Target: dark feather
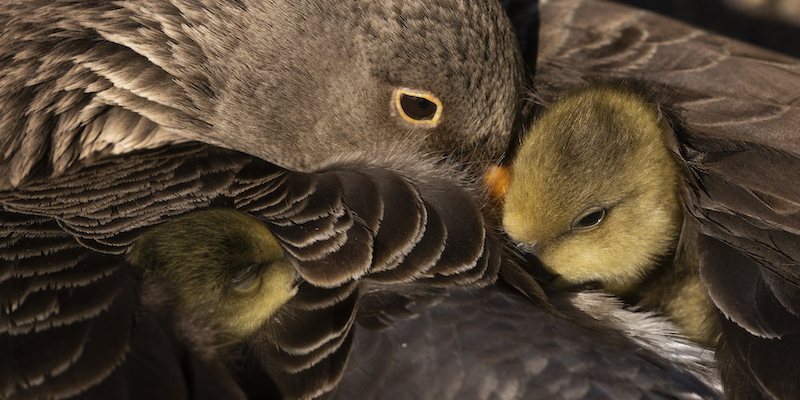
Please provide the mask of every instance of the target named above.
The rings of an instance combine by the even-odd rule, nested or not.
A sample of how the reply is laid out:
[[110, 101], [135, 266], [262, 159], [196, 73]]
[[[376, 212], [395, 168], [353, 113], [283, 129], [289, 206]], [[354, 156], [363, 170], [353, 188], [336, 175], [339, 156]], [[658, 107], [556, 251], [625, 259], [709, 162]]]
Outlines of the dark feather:
[[723, 320], [723, 334], [718, 352], [722, 352], [719, 358], [724, 363], [720, 367], [726, 391], [730, 399], [792, 399], [796, 396], [800, 372], [796, 367], [796, 361], [800, 353], [800, 335], [795, 333], [784, 335], [779, 339], [753, 337], [749, 332], [730, 320]]
[[[88, 398], [144, 398], [202, 398], [210, 392], [227, 397], [241, 395], [231, 376], [225, 373], [221, 363], [202, 360], [178, 340], [167, 321], [159, 319], [150, 311], [142, 313], [135, 279], [122, 269], [119, 257], [98, 254], [82, 247], [52, 219], [2, 211], [3, 223], [2, 248], [6, 255], [1, 266], [6, 275], [0, 285], [3, 299], [0, 315], [0, 339], [3, 343], [0, 386], [4, 398], [21, 399], [59, 398], [78, 395]], [[57, 251], [41, 246], [37, 253], [9, 255], [17, 249], [30, 248], [28, 243], [44, 240], [44, 243], [58, 244]]]
[[[704, 364], [713, 358], [711, 353], [671, 335], [655, 316], [622, 310], [616, 301], [598, 294], [569, 295], [557, 293], [556, 308], [569, 316], [550, 311], [500, 287], [491, 286], [480, 290], [456, 289], [435, 291], [399, 286], [391, 290], [376, 290], [364, 296], [349, 366], [338, 387], [329, 398], [398, 399], [486, 398], [549, 399], [592, 399], [685, 398], [719, 398], [718, 388], [708, 387], [716, 380]], [[630, 334], [638, 327], [644, 327], [649, 317], [654, 348], [647, 349]], [[376, 318], [368, 312], [373, 307], [384, 312], [381, 324], [370, 323]], [[587, 305], [595, 301], [598, 309], [592, 311], [575, 309], [575, 304]], [[676, 346], [682, 356], [676, 358], [669, 346]], [[621, 328], [627, 324], [631, 331]]]

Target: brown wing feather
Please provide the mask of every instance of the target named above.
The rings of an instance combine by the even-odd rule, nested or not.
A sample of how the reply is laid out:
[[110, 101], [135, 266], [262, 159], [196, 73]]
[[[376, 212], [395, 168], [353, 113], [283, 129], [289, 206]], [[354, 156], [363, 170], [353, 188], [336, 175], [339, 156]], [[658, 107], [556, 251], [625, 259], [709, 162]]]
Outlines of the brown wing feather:
[[[11, 191], [0, 192], [5, 227], [10, 233], [1, 252], [5, 261], [25, 256], [26, 262], [11, 269], [2, 267], [4, 279], [0, 284], [4, 305], [28, 304], [13, 313], [19, 320], [42, 319], [76, 330], [100, 317], [89, 315], [85, 321], [73, 321], [68, 314], [71, 305], [81, 310], [80, 291], [75, 291], [76, 301], [62, 305], [60, 314], [52, 311], [53, 292], [48, 285], [71, 286], [70, 278], [82, 283], [92, 294], [84, 303], [108, 302], [131, 289], [120, 283], [111, 285], [110, 300], [103, 296], [102, 283], [117, 275], [117, 260], [105, 271], [96, 264], [62, 273], [50, 256], [65, 262], [85, 254], [116, 260], [144, 229], [195, 209], [217, 206], [234, 207], [261, 218], [283, 245], [287, 255], [310, 284], [301, 285], [300, 294], [251, 341], [250, 348], [289, 398], [332, 389], [343, 371], [352, 338], [351, 329], [359, 300], [358, 278], [391, 284], [418, 281], [434, 285], [482, 286], [496, 280], [500, 261], [500, 246], [487, 227], [477, 199], [456, 181], [430, 177], [436, 170], [402, 172], [356, 161], [318, 173], [293, 173], [242, 153], [196, 144], [186, 144], [102, 160], [88, 165], [76, 165], [57, 178], [33, 180]], [[118, 361], [109, 363], [106, 374], [84, 385], [89, 387], [106, 378], [125, 382], [114, 369]], [[167, 333], [144, 331], [140, 334], [161, 334], [165, 348], [184, 345]], [[132, 305], [123, 310], [110, 309], [100, 314], [132, 319]], [[126, 335], [117, 335], [120, 361], [126, 357]], [[192, 357], [190, 347], [171, 357]], [[48, 368], [31, 357], [22, 357], [39, 368]], [[30, 247], [41, 249], [27, 256]], [[37, 228], [34, 222], [41, 220], [44, 228]], [[403, 162], [391, 164], [402, 169]], [[379, 243], [377, 256], [372, 248]]]
[[[0, 392], [4, 398], [17, 399], [59, 398], [77, 396], [84, 398], [141, 398], [164, 399], [190, 398], [191, 393], [210, 398], [242, 398], [242, 394], [220, 361], [202, 359], [177, 338], [168, 321], [150, 311], [142, 311], [136, 281], [121, 265], [120, 257], [98, 254], [82, 246], [53, 219], [2, 211], [0, 217], [3, 222], [0, 244], [3, 254], [0, 269], [5, 273], [0, 286], [0, 340], [3, 344], [0, 359]], [[19, 253], [20, 248], [33, 250]]]

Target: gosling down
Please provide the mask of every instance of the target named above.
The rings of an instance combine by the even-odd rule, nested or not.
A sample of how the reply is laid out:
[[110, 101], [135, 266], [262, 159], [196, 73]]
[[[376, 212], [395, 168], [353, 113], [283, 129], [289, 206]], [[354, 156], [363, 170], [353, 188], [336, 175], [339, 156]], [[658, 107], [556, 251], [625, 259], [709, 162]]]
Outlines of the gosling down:
[[505, 203], [503, 225], [510, 237], [519, 242], [522, 249], [536, 254], [547, 269], [557, 275], [556, 281], [561, 285], [595, 282], [610, 292], [663, 311], [674, 319], [690, 337], [704, 341], [714, 340], [703, 332], [712, 307], [694, 266], [685, 257], [674, 263], [683, 217], [679, 190], [681, 184], [680, 169], [666, 145], [666, 124], [656, 108], [635, 95], [609, 87], [598, 86], [579, 91], [559, 101], [533, 124], [515, 160]]
[[[684, 129], [642, 95], [619, 87], [594, 83], [556, 100], [533, 124], [523, 142], [512, 167], [504, 204], [503, 227], [521, 249], [534, 252], [554, 277], [556, 286], [594, 284], [646, 309], [659, 311], [677, 323], [685, 335], [705, 345], [718, 345], [717, 355], [727, 395], [737, 398], [793, 398], [797, 395], [800, 370], [792, 364], [798, 353], [798, 271], [795, 263], [786, 263], [798, 250], [786, 246], [786, 240], [797, 242], [792, 216], [780, 207], [799, 204], [791, 189], [778, 192], [768, 176], [760, 182], [738, 168], [773, 166], [777, 175], [796, 170], [797, 161], [775, 149], [766, 149], [751, 143], [705, 139]], [[770, 235], [775, 243], [764, 242]]]
[[126, 263], [138, 269], [144, 279], [145, 285], [159, 285], [163, 291], [172, 295], [172, 305], [180, 318], [188, 318], [213, 332], [212, 345], [235, 344], [254, 332], [284, 304], [296, 294], [300, 278], [293, 266], [284, 258], [282, 249], [265, 225], [250, 215], [236, 210], [219, 208], [202, 210], [186, 214], [149, 229], [139, 237], [125, 255]]

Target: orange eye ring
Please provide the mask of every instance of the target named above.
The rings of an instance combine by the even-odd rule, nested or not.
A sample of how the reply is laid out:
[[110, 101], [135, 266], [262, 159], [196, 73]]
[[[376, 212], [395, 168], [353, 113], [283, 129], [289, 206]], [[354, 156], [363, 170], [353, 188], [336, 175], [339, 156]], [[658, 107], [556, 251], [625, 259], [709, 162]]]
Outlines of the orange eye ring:
[[406, 88], [400, 88], [395, 91], [394, 98], [395, 108], [403, 119], [410, 123], [420, 125], [426, 125], [432, 127], [436, 126], [440, 120], [443, 108], [441, 100], [434, 95], [428, 92], [417, 91]]

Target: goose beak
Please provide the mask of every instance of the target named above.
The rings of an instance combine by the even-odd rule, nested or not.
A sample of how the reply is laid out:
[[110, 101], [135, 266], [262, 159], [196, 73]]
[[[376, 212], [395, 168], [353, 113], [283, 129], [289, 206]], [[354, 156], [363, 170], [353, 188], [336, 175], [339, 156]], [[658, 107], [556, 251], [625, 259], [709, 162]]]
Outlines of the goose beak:
[[489, 189], [492, 199], [498, 204], [502, 204], [510, 181], [510, 167], [506, 165], [500, 166], [491, 166], [484, 177], [484, 185]]

